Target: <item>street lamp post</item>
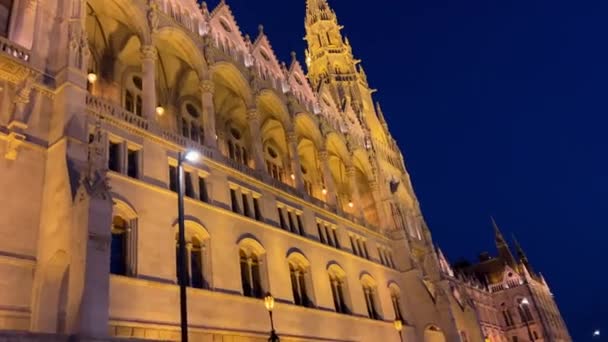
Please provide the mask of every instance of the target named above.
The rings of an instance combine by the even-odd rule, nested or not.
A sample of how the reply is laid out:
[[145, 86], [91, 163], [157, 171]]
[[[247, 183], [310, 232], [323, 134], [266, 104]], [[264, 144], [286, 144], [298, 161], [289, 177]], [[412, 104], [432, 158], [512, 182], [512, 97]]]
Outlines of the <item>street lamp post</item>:
[[280, 338], [279, 337], [276, 333], [274, 326], [273, 315], [273, 311], [275, 303], [275, 300], [273, 296], [269, 293], [268, 292], [264, 299], [264, 303], [267, 310], [268, 310], [270, 319], [271, 327], [271, 332], [270, 336], [268, 340], [270, 342], [280, 342]]
[[177, 175], [178, 197], [178, 261], [179, 265], [178, 280], [180, 291], [180, 311], [181, 341], [184, 342], [188, 342], [187, 294], [187, 276], [185, 226], [184, 201], [185, 185], [185, 175], [183, 167], [183, 161], [196, 162], [200, 156], [198, 152], [194, 151], [188, 151], [184, 153], [178, 152], [178, 159]]
[[529, 305], [529, 302], [527, 298], [523, 298], [525, 299], [522, 299], [520, 303], [519, 303], [521, 315], [525, 323], [530, 341], [534, 341], [535, 340], [532, 333], [530, 327], [529, 322], [530, 316], [529, 318], [526, 310], [525, 312], [524, 305]]
[[403, 341], [402, 331], [403, 329], [403, 321], [400, 319], [396, 319], [394, 322], [394, 326], [397, 331], [399, 335], [399, 340], [400, 342]]

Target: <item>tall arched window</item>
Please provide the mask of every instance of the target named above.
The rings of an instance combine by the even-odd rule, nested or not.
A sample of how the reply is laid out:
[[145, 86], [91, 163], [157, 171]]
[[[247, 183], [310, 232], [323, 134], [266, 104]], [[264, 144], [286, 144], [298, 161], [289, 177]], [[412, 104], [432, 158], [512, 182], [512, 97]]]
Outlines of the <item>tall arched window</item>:
[[10, 21], [11, 21], [13, 5], [13, 0], [0, 0], [0, 36], [4, 37], [8, 37]]
[[296, 305], [308, 307], [313, 307], [313, 295], [312, 280], [310, 272], [310, 263], [302, 254], [295, 252], [288, 257], [288, 260], [293, 298]]
[[329, 278], [334, 304], [335, 311], [340, 313], [347, 314], [351, 314], [347, 301], [347, 291], [346, 276], [343, 270], [335, 265], [329, 269]]
[[400, 291], [398, 287], [394, 284], [390, 285], [391, 300], [395, 316], [395, 320], [399, 320], [404, 321], [404, 318], [402, 314], [401, 308], [400, 295]]
[[370, 318], [380, 320], [381, 316], [379, 312], [379, 302], [377, 296], [378, 295], [377, 286], [374, 280], [368, 275], [366, 275], [361, 279], [361, 283], [366, 304], [368, 316]]
[[249, 157], [247, 149], [245, 147], [241, 131], [235, 128], [231, 128], [229, 132], [230, 136], [228, 140], [228, 153], [230, 158], [236, 161], [245, 165], [249, 165], [248, 164]]
[[272, 146], [268, 145], [265, 150], [266, 167], [269, 174], [275, 179], [279, 181], [283, 181], [284, 177], [284, 173], [285, 171], [281, 157], [276, 148]]
[[111, 253], [110, 272], [117, 275], [127, 275], [127, 235], [129, 227], [126, 220], [119, 216], [114, 216], [112, 223]]
[[143, 92], [142, 78], [137, 75], [132, 75], [126, 79], [125, 86], [123, 107], [128, 111], [139, 116], [142, 116], [142, 110], [143, 104], [142, 100]]
[[262, 281], [259, 256], [254, 253], [242, 249], [239, 251], [240, 261], [241, 277], [243, 289], [243, 294], [248, 297], [258, 298], [262, 298], [264, 294], [262, 286]]
[[[184, 264], [187, 267], [186, 272], [187, 286], [200, 289], [207, 289], [211, 288], [210, 283], [210, 259], [209, 236], [206, 230], [201, 226], [189, 220], [186, 224], [186, 260]], [[179, 277], [181, 266], [179, 255], [179, 238], [176, 232], [175, 248], [176, 254], [176, 276], [177, 282], [179, 285]]]
[[525, 298], [521, 299], [517, 299], [518, 309], [522, 322], [524, 323], [533, 321], [533, 318], [531, 310], [529, 301]]
[[201, 123], [201, 116], [200, 111], [197, 106], [190, 102], [183, 103], [182, 110], [181, 121], [179, 124], [181, 128], [181, 132], [183, 136], [192, 140], [198, 143], [203, 144], [204, 140], [204, 129]]

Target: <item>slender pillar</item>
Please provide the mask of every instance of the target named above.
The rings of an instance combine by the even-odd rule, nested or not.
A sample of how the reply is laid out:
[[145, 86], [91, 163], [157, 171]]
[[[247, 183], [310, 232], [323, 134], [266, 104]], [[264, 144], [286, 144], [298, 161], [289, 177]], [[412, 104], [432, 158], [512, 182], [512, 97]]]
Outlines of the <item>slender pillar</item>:
[[156, 115], [156, 108], [158, 104], [156, 89], [156, 68], [157, 52], [155, 47], [150, 45], [142, 47], [141, 51], [142, 55], [143, 93], [143, 102], [142, 109], [143, 116], [151, 122], [154, 122]]
[[213, 148], [217, 148], [217, 135], [216, 131], [215, 110], [213, 98], [215, 87], [211, 79], [206, 79], [201, 81], [200, 87], [201, 91], [203, 116], [203, 121], [205, 136], [205, 145]]
[[336, 205], [337, 200], [336, 197], [336, 189], [335, 185], [329, 164], [328, 153], [325, 149], [319, 152], [319, 158], [321, 165], [323, 176], [324, 183], [327, 191], [325, 198], [326, 202], [332, 205]]
[[254, 160], [255, 160], [255, 169], [264, 171], [265, 167], [260, 127], [260, 116], [257, 108], [250, 108], [247, 113], [247, 118], [248, 120], [252, 143]]
[[292, 172], [295, 177], [295, 186], [299, 191], [304, 191], [304, 183], [300, 160], [297, 148], [297, 136], [294, 130], [289, 130], [287, 133], [290, 154], [291, 156], [291, 166]]
[[384, 207], [381, 199], [381, 195], [378, 183], [376, 180], [370, 180], [369, 184], [375, 207], [377, 212], [379, 228], [382, 230], [388, 229], [390, 224], [387, 216], [384, 212]]

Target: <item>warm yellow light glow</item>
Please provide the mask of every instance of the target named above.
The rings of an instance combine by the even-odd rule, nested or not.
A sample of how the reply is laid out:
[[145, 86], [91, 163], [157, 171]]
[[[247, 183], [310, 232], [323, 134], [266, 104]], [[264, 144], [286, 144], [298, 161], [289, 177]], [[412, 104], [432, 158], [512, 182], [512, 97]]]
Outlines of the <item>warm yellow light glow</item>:
[[403, 329], [403, 323], [400, 319], [394, 321], [394, 326], [397, 331], [401, 332]]
[[87, 77], [89, 83], [94, 84], [98, 79], [98, 75], [92, 72], [88, 74]]
[[350, 208], [354, 208], [354, 204], [351, 200], [348, 204], [348, 205]]
[[326, 188], [324, 187], [322, 190], [322, 194], [325, 195], [327, 195], [328, 192]]
[[275, 300], [273, 296], [269, 293], [268, 293], [264, 299], [265, 306], [268, 311], [273, 311], [275, 303]]
[[156, 113], [160, 116], [161, 116], [165, 113], [165, 109], [161, 106], [157, 106], [156, 109]]
[[198, 161], [200, 158], [200, 154], [199, 152], [194, 150], [189, 150], [191, 151], [187, 151], [184, 157], [184, 159], [188, 161], [193, 163]]
[[295, 174], [291, 174], [291, 179], [294, 180], [295, 180], [296, 176], [295, 178]]

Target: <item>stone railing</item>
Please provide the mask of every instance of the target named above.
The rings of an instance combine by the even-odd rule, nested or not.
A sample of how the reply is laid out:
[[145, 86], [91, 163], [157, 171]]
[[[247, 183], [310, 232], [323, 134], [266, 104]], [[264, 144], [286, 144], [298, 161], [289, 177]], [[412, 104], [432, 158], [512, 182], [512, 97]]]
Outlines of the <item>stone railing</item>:
[[147, 120], [128, 111], [116, 105], [87, 93], [86, 104], [89, 109], [103, 116], [117, 119], [123, 122], [125, 122], [142, 130], [148, 131], [149, 127], [149, 124]]
[[17, 59], [27, 62], [30, 60], [31, 55], [30, 51], [16, 44], [5, 38], [0, 37], [0, 51], [5, 54]]

